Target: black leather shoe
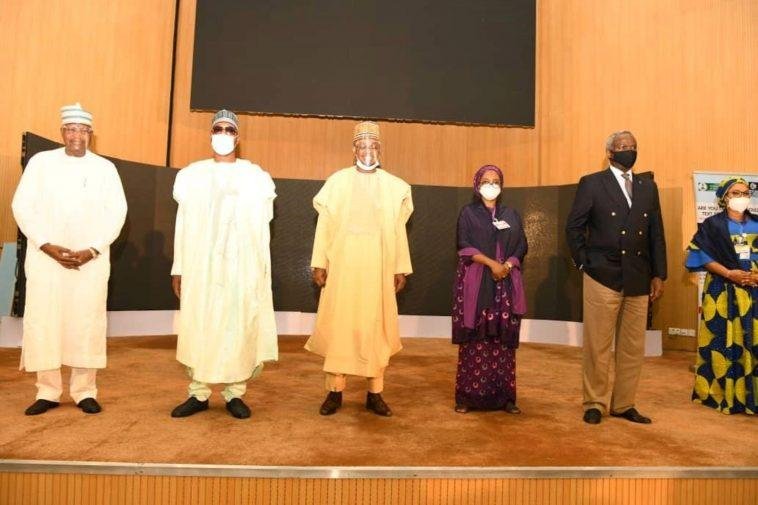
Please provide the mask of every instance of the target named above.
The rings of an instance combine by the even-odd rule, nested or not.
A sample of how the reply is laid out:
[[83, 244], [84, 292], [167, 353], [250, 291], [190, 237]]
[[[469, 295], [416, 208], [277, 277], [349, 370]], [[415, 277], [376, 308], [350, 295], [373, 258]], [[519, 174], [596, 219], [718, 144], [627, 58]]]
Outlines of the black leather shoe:
[[611, 413], [611, 416], [623, 418], [635, 423], [645, 424], [649, 424], [653, 421], [651, 419], [642, 415], [634, 408], [631, 408], [621, 413]]
[[85, 413], [90, 414], [95, 414], [100, 413], [102, 409], [98, 402], [93, 398], [86, 398], [82, 400], [76, 405]]
[[585, 411], [583, 418], [584, 422], [590, 424], [599, 424], [601, 421], [602, 415], [599, 409], [592, 408]]
[[380, 393], [374, 393], [368, 392], [366, 402], [366, 408], [371, 411], [378, 415], [388, 417], [392, 416], [392, 412], [388, 405], [383, 400]]
[[59, 402], [55, 402], [43, 399], [38, 399], [25, 410], [25, 415], [31, 416], [34, 415], [38, 415], [46, 412], [50, 409], [55, 408], [59, 406]]
[[521, 414], [522, 411], [520, 409], [514, 402], [509, 400], [510, 401], [507, 401], [503, 408], [503, 410], [510, 414]]
[[251, 417], [251, 411], [249, 407], [239, 398], [234, 398], [226, 403], [226, 408], [229, 413], [234, 417], [239, 419], [243, 419]]
[[208, 400], [202, 401], [197, 400], [194, 396], [190, 396], [187, 400], [175, 408], [171, 413], [171, 417], [179, 418], [180, 417], [187, 417], [197, 413], [208, 409]]
[[319, 413], [324, 416], [334, 414], [342, 405], [342, 392], [329, 392], [326, 397], [320, 408]]

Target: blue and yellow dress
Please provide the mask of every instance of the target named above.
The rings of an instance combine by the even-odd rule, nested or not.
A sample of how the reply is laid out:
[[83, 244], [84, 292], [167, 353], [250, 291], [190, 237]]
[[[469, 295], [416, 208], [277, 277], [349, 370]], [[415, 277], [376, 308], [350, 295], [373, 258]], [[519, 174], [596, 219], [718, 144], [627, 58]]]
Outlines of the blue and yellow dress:
[[[758, 327], [755, 301], [758, 296], [758, 288], [738, 286], [725, 278], [705, 270], [705, 265], [715, 260], [731, 270], [736, 269], [758, 271], [758, 218], [747, 212], [745, 221], [739, 222], [730, 219], [725, 211], [705, 220], [699, 227], [690, 245], [685, 265], [689, 271], [706, 271], [702, 303], [702, 313], [698, 335], [697, 367], [692, 400], [715, 409], [725, 414], [747, 413], [754, 414], [758, 411], [757, 401], [758, 387]], [[740, 248], [743, 252], [741, 257], [738, 252]]]
[[[758, 390], [758, 313], [755, 302], [758, 297], [758, 288], [736, 285], [723, 277], [706, 271], [702, 302], [702, 313], [699, 328], [695, 384], [691, 400], [716, 409], [725, 414], [742, 413], [753, 414], [758, 412], [757, 398]], [[723, 212], [705, 220], [700, 226], [689, 247], [686, 265], [689, 271], [705, 271], [705, 265], [716, 260], [727, 268], [758, 271], [758, 219], [748, 212], [744, 222], [735, 222]], [[738, 252], [740, 245], [743, 252], [741, 257]]]

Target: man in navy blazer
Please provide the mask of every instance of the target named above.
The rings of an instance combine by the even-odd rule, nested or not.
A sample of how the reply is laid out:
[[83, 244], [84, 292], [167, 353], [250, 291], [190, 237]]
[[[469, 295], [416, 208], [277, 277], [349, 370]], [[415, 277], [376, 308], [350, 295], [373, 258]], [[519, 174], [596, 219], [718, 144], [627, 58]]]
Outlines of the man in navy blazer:
[[[580, 180], [566, 227], [567, 240], [573, 260], [583, 277], [583, 390], [584, 422], [597, 425], [605, 413], [637, 423], [649, 424], [651, 420], [635, 409], [635, 395], [643, 363], [648, 304], [661, 296], [667, 273], [665, 240], [657, 186], [651, 178], [638, 177], [631, 172], [637, 156], [637, 142], [631, 132], [621, 131], [611, 135], [606, 142], [606, 152], [610, 166], [605, 170], [584, 176]], [[611, 377], [611, 348], [615, 339], [615, 381]]]

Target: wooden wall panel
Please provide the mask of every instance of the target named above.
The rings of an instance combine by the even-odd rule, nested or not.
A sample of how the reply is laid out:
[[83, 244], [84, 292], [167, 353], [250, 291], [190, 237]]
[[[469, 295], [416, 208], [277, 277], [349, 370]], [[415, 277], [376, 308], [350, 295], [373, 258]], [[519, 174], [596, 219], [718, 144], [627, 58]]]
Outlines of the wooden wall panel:
[[0, 67], [3, 76], [0, 80], [0, 109], [4, 112], [0, 126], [0, 240], [15, 241], [16, 228], [10, 210], [10, 202], [20, 174], [19, 157], [22, 131], [31, 131], [55, 139], [59, 139], [59, 107], [77, 101], [94, 114], [94, 150], [104, 154], [148, 163], [165, 164], [168, 129], [168, 116], [174, 25], [174, 2], [145, 0], [82, 0], [74, 2], [59, 0], [3, 0], [0, 5]]
[[[536, 125], [534, 129], [382, 122], [386, 167], [414, 184], [468, 185], [476, 167], [491, 162], [505, 168], [507, 185], [528, 186], [574, 183], [581, 175], [604, 167], [604, 137], [618, 129], [634, 130], [640, 145], [639, 170], [654, 170], [660, 187], [669, 249], [669, 278], [663, 300], [655, 307], [655, 327], [696, 327], [696, 288], [682, 268], [684, 247], [695, 229], [691, 172], [697, 170], [756, 172], [758, 151], [755, 135], [758, 104], [754, 91], [758, 88], [758, 3], [754, 0], [637, 0], [538, 0]], [[0, 232], [3, 240], [12, 240], [15, 232], [8, 205], [18, 177], [19, 134], [26, 129], [54, 137], [58, 134], [57, 110], [60, 105], [78, 99], [95, 113], [98, 152], [162, 165], [167, 147], [167, 126], [174, 2], [84, 0], [73, 5], [59, 0], [6, 0], [0, 4], [0, 66], [10, 78], [0, 80], [0, 107], [9, 119], [0, 125]], [[350, 143], [353, 120], [243, 115], [241, 155], [262, 165], [275, 177], [322, 179], [351, 162]], [[189, 109], [195, 0], [180, 1], [170, 164], [177, 167], [209, 156], [209, 112], [193, 112]]]
[[64, 503], [74, 505], [127, 505], [131, 504], [176, 505], [191, 503], [195, 505], [271, 505], [341, 504], [346, 505], [422, 504], [497, 505], [515, 504], [536, 505], [626, 505], [643, 504], [656, 505], [754, 505], [758, 490], [758, 479], [583, 478], [561, 479], [368, 479], [291, 479], [117, 475], [46, 474], [0, 473], [0, 505], [36, 505]]
[[696, 328], [696, 288], [683, 268], [684, 250], [695, 229], [692, 172], [702, 170], [758, 172], [756, 135], [758, 104], [755, 94], [758, 84], [758, 2], [711, 0], [641, 0], [631, 3], [620, 0], [540, 0], [538, 64], [540, 68], [539, 88], [540, 184], [574, 183], [580, 175], [602, 168], [604, 161], [604, 138], [611, 132], [625, 128], [635, 132], [640, 149], [636, 168], [655, 171], [661, 194], [668, 248], [669, 274], [665, 295], [655, 310], [656, 327]]

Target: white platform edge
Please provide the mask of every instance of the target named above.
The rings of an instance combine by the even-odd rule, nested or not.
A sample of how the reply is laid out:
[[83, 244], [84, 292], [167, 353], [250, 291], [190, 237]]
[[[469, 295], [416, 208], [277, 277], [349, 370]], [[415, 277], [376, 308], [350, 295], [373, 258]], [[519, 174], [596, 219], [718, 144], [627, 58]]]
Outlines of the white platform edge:
[[[108, 337], [122, 337], [176, 334], [178, 311], [167, 311], [114, 311], [108, 313]], [[521, 329], [521, 342], [554, 344], [578, 347], [582, 345], [582, 322], [523, 319]], [[449, 316], [430, 316], [400, 315], [400, 329], [401, 337], [449, 338], [451, 334], [451, 322]], [[279, 335], [307, 335], [311, 333], [315, 322], [315, 314], [298, 312], [276, 312], [277, 327]], [[22, 318], [3, 317], [0, 321], [0, 347], [17, 347], [21, 346]], [[645, 356], [662, 356], [662, 339], [660, 330], [648, 330], [646, 333]]]
[[257, 466], [103, 462], [8, 460], [0, 460], [0, 473], [56, 473], [67, 474], [179, 476], [264, 478], [375, 479], [428, 479], [432, 478], [449, 479], [492, 479], [515, 478], [545, 479], [568, 478], [590, 478], [701, 479], [710, 478], [751, 479], [758, 478], [758, 467], [618, 467], [456, 467], [387, 467]]

